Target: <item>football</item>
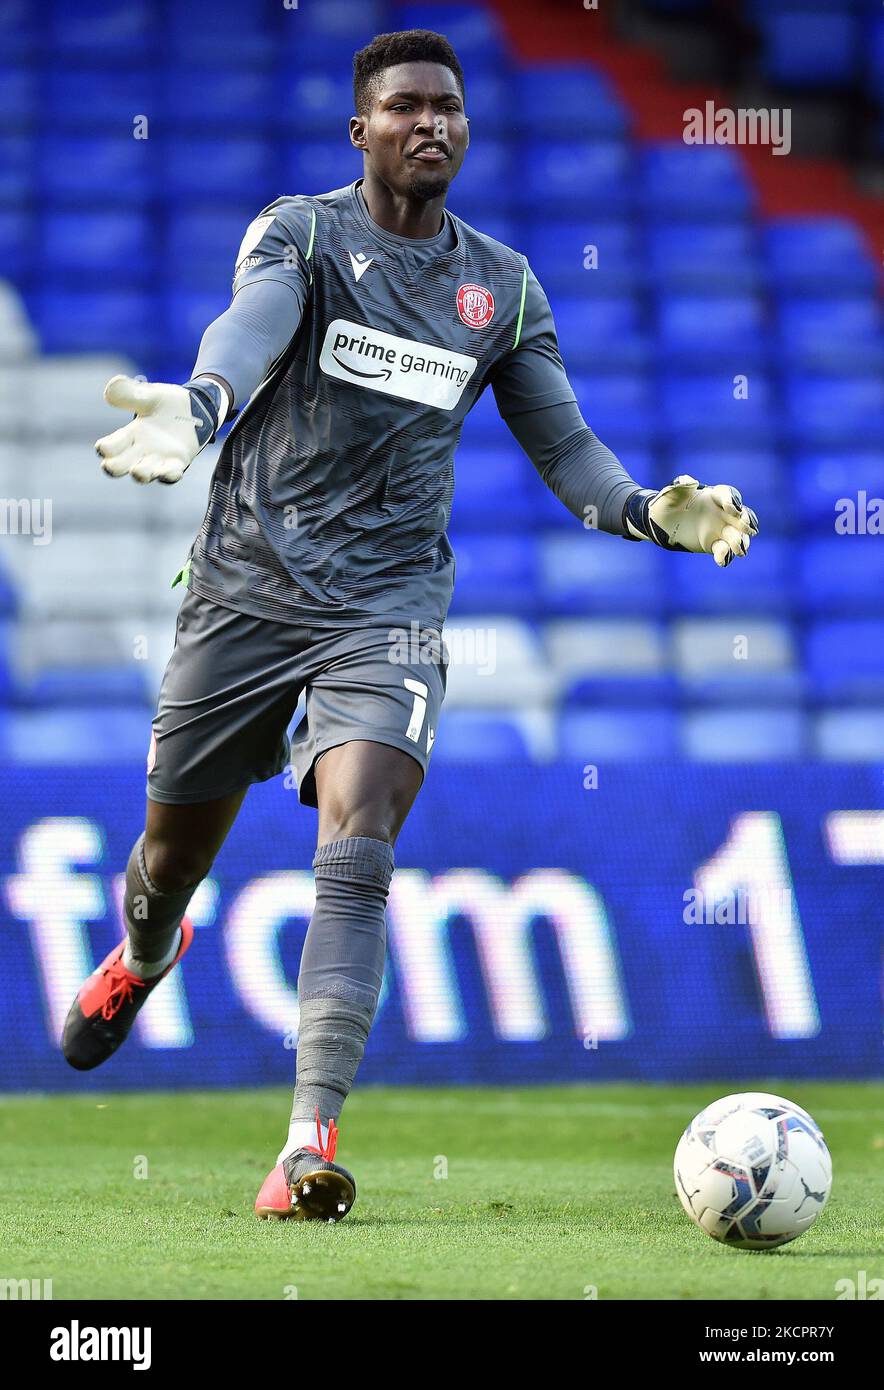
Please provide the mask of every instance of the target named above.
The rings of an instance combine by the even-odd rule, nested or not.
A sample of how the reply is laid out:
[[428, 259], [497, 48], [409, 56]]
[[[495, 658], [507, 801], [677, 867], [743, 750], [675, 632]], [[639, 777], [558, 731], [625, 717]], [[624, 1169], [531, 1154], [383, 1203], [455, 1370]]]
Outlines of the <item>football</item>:
[[736, 1248], [750, 1250], [770, 1249], [793, 1240], [811, 1226], [825, 1206], [831, 1190], [832, 1161], [821, 1131], [807, 1112], [787, 1099], [771, 1094], [752, 1092], [729, 1095], [710, 1104], [691, 1121], [677, 1145], [674, 1162], [675, 1189], [688, 1216], [713, 1239]]

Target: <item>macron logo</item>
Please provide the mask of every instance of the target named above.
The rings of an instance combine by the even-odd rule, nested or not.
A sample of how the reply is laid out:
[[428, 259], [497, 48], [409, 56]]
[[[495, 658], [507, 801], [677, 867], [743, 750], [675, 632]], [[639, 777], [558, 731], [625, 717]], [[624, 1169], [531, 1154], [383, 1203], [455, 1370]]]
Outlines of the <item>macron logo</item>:
[[348, 252], [356, 282], [359, 282], [363, 274], [372, 263], [374, 258], [367, 258], [361, 251], [355, 255], [351, 252]]

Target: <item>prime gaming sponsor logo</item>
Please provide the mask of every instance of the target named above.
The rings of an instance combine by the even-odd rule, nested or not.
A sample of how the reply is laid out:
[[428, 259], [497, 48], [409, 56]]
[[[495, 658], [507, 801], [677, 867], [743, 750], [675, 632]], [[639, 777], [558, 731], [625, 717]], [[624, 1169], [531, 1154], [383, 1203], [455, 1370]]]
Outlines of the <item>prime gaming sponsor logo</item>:
[[338, 319], [328, 325], [320, 356], [320, 367], [326, 374], [354, 385], [450, 411], [457, 405], [477, 366], [477, 359], [439, 346], [403, 338], [349, 321]]

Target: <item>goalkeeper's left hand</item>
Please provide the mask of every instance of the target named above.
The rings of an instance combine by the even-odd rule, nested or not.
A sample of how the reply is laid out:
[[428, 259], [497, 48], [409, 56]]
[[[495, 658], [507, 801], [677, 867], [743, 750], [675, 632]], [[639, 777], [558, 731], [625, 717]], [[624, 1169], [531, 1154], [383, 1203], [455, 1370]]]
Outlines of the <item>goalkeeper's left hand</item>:
[[747, 555], [751, 538], [758, 533], [758, 521], [755, 513], [743, 503], [740, 492], [728, 485], [705, 486], [690, 476], [681, 475], [659, 491], [638, 490], [628, 497], [624, 510], [624, 520], [629, 539], [651, 541], [667, 549], [711, 554], [719, 567], [728, 566], [733, 559]]

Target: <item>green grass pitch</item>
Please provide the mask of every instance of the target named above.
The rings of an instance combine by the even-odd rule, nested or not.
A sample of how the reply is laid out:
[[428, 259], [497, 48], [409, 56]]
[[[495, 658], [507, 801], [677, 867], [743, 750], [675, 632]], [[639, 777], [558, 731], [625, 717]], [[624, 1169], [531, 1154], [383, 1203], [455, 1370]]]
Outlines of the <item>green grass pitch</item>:
[[725, 1083], [686, 1087], [632, 1085], [507, 1089], [357, 1089], [346, 1107], [338, 1158], [358, 1177], [359, 1197], [351, 1215], [340, 1225], [256, 1222], [251, 1206], [286, 1127], [290, 1093], [281, 1089], [226, 1092], [4, 1097], [0, 1112], [3, 1179], [0, 1194], [0, 1271], [7, 1277], [51, 1280], [54, 1299], [585, 1299], [595, 1288], [598, 1299], [835, 1299], [838, 1279], [882, 1276], [884, 1085], [768, 1081], [757, 1086], [795, 1097], [821, 1124], [833, 1153], [834, 1185], [829, 1205], [809, 1234], [775, 1252], [745, 1253], [718, 1246], [687, 1221], [674, 1193], [670, 1164], [680, 1131], [702, 1105], [741, 1086]]

